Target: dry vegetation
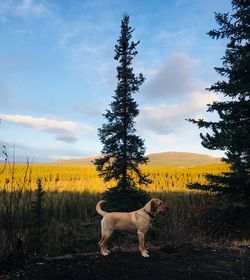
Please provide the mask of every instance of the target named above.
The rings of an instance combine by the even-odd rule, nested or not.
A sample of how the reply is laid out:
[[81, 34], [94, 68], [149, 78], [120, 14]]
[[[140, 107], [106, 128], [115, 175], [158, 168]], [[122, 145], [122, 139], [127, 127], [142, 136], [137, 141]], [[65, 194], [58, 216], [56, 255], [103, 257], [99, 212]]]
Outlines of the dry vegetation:
[[[45, 191], [56, 191], [60, 192], [64, 191], [77, 192], [92, 192], [90, 193], [103, 192], [108, 187], [114, 185], [114, 183], [104, 183], [102, 178], [98, 177], [97, 173], [94, 167], [90, 166], [57, 166], [36, 165], [32, 166], [29, 166], [24, 190], [32, 190], [36, 189], [36, 184], [37, 178], [41, 178], [43, 183], [43, 187]], [[186, 168], [144, 168], [143, 171], [150, 174], [150, 178], [154, 181], [149, 187], [141, 187], [150, 192], [187, 192], [186, 184], [195, 182], [206, 183], [206, 180], [204, 176], [206, 173], [217, 174], [228, 170], [228, 166], [221, 164], [217, 164], [215, 165], [211, 165]], [[0, 190], [13, 191], [12, 187], [19, 189], [23, 183], [24, 177], [27, 167], [26, 165], [9, 165], [0, 178]], [[12, 176], [15, 181], [14, 187], [12, 184]]]
[[[72, 252], [96, 251], [100, 231], [99, 226], [100, 218], [95, 212], [95, 204], [101, 197], [101, 192], [113, 184], [104, 184], [102, 179], [98, 177], [94, 167], [64, 166], [45, 166], [9, 165], [0, 177], [0, 255], [16, 248], [16, 240], [22, 240], [24, 249], [30, 252], [38, 251], [43, 254], [55, 255]], [[151, 196], [155, 196], [167, 201], [171, 208], [171, 216], [157, 218], [149, 237], [152, 243], [177, 242], [198, 242], [205, 238], [201, 216], [203, 215], [204, 207], [212, 203], [217, 203], [214, 195], [207, 192], [191, 191], [186, 188], [187, 183], [198, 182], [205, 183], [204, 174], [208, 172], [213, 174], [228, 170], [226, 165], [216, 165], [188, 168], [149, 168], [145, 169], [153, 180], [153, 184], [146, 189]], [[36, 191], [37, 185], [37, 178], [41, 178], [44, 192], [41, 202], [42, 210], [38, 213], [34, 212], [34, 205], [37, 201]], [[40, 229], [34, 232], [34, 225], [38, 217], [41, 221]], [[136, 242], [136, 236], [132, 235], [126, 239], [127, 244]], [[115, 244], [119, 243], [119, 238], [115, 237]], [[37, 240], [39, 240], [41, 247], [37, 248]], [[33, 234], [39, 235], [35, 240]]]

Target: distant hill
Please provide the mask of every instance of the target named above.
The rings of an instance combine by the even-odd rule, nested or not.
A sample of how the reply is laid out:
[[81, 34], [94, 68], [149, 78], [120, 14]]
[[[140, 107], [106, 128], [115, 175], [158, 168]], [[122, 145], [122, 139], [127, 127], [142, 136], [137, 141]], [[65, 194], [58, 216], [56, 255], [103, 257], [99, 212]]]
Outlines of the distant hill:
[[99, 157], [97, 156], [89, 156], [91, 157], [86, 157], [82, 158], [72, 159], [58, 160], [48, 163], [49, 165], [53, 165], [66, 166], [64, 165], [71, 166], [78, 166], [82, 165], [86, 166], [93, 165], [92, 162], [95, 159]]
[[216, 158], [208, 155], [202, 154], [183, 152], [162, 152], [164, 153], [159, 153], [149, 154], [148, 156], [150, 160], [150, 164], [148, 165], [151, 167], [188, 167], [204, 165], [216, 164], [221, 163], [221, 158]]
[[[165, 152], [161, 153], [154, 153], [148, 155], [150, 161], [148, 167], [190, 167], [204, 165], [216, 164], [221, 163], [221, 159], [210, 156], [209, 155], [193, 153], [183, 152]], [[49, 165], [72, 166], [88, 166], [93, 164], [90, 162], [99, 156], [91, 156], [93, 157], [88, 157], [76, 159], [58, 160], [49, 163]]]

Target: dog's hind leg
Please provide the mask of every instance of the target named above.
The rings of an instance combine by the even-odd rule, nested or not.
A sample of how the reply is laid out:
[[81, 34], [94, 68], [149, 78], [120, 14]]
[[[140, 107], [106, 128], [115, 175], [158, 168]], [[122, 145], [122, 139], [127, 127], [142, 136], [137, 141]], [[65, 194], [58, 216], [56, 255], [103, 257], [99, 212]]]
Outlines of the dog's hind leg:
[[112, 231], [107, 229], [104, 222], [102, 222], [102, 237], [98, 244], [100, 249], [100, 253], [104, 256], [106, 256], [111, 252], [107, 249], [106, 245], [106, 241], [108, 240], [112, 233]]
[[103, 256], [107, 256], [110, 252], [107, 248], [106, 246], [106, 242], [110, 236], [111, 236], [112, 232], [105, 232], [102, 236], [102, 237], [98, 244], [100, 249], [100, 251]]

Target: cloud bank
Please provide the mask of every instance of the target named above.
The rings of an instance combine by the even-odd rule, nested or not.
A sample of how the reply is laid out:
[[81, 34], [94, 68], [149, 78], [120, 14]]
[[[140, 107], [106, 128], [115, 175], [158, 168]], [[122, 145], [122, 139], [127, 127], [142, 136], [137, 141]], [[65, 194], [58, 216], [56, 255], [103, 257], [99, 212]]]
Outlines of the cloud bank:
[[49, 133], [55, 135], [56, 139], [68, 143], [73, 143], [77, 141], [76, 135], [77, 131], [82, 130], [86, 132], [90, 132], [94, 130], [90, 127], [84, 124], [71, 121], [67, 121], [54, 118], [49, 118], [43, 117], [37, 118], [27, 115], [16, 115], [4, 114], [0, 114], [0, 119], [3, 121], [14, 123], [22, 126], [31, 128], [35, 130]]
[[[198, 118], [203, 117], [206, 113], [206, 105], [219, 98], [216, 95], [212, 93], [205, 92], [206, 84], [197, 78], [195, 73], [198, 61], [191, 58], [184, 54], [180, 53], [174, 55], [155, 72], [145, 87], [143, 92], [151, 104], [143, 106], [138, 121], [139, 130], [147, 134], [147, 137], [159, 135], [163, 138], [167, 136], [172, 137], [180, 133], [184, 135], [190, 127], [185, 119], [192, 118]], [[196, 127], [192, 128], [197, 131]]]
[[[27, 145], [18, 142], [14, 142], [4, 141], [0, 139], [0, 146], [1, 148], [4, 144], [7, 148], [8, 158], [11, 163], [13, 158], [14, 157], [17, 162], [24, 162], [28, 159], [30, 163], [35, 162], [46, 162], [60, 159], [82, 157], [92, 155], [87, 151], [81, 148], [77, 147], [73, 147], [69, 149], [60, 145], [55, 147], [53, 143], [44, 145]], [[4, 162], [5, 155], [0, 152], [0, 161]]]
[[173, 55], [165, 64], [164, 63], [158, 71], [155, 71], [155, 73], [148, 83], [144, 90], [145, 95], [148, 97], [157, 98], [157, 99], [178, 98], [185, 96], [187, 96], [192, 93], [205, 88], [205, 84], [196, 78], [195, 79], [194, 70], [198, 63], [198, 61], [190, 58], [186, 55], [181, 53]]
[[152, 106], [147, 106], [143, 107], [141, 111], [141, 115], [139, 119], [139, 125], [143, 130], [147, 130], [153, 132], [157, 134], [169, 134], [174, 132], [185, 124], [185, 119], [189, 118], [193, 118], [202, 117], [205, 110], [206, 105], [216, 99], [216, 96], [201, 96], [205, 93], [192, 93], [189, 97], [186, 102], [181, 103], [177, 104], [163, 104]]

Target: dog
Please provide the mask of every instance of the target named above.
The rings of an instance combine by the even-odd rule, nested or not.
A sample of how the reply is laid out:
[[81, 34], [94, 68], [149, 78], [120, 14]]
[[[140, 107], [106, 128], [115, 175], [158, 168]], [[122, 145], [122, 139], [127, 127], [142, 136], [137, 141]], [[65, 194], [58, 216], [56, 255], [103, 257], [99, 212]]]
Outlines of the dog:
[[102, 204], [106, 202], [103, 200], [99, 201], [96, 206], [96, 210], [103, 218], [101, 222], [101, 231], [102, 237], [98, 244], [100, 249], [100, 253], [104, 256], [107, 256], [110, 252], [106, 246], [106, 242], [112, 234], [113, 230], [117, 230], [136, 231], [138, 235], [139, 244], [139, 248], [140, 252], [143, 257], [149, 257], [148, 251], [145, 248], [144, 240], [145, 238], [145, 234], [151, 226], [151, 223], [155, 216], [158, 214], [164, 215], [169, 209], [166, 204], [159, 199], [153, 198], [143, 207], [141, 209], [131, 212], [106, 212], [101, 209]]

